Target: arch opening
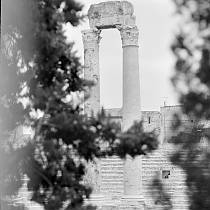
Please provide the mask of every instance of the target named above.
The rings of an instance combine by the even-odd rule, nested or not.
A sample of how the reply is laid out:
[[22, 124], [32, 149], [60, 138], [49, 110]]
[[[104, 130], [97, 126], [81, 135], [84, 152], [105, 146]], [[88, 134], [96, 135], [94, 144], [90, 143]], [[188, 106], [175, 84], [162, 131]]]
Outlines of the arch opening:
[[116, 29], [105, 29], [107, 30], [102, 30], [101, 34], [102, 38], [100, 42], [99, 54], [100, 74], [100, 105], [104, 107], [105, 109], [114, 108], [121, 108], [122, 106], [122, 96], [123, 92], [122, 87], [122, 62], [123, 64], [122, 51], [121, 40], [119, 31]]

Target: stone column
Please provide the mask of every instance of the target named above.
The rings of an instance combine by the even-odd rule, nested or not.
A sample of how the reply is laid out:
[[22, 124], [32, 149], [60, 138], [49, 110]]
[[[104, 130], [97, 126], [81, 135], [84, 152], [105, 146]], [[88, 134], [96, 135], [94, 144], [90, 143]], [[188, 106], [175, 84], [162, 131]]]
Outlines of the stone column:
[[[82, 31], [83, 42], [84, 48], [84, 78], [87, 80], [92, 81], [94, 82], [94, 86], [90, 89], [89, 94], [87, 99], [84, 103], [84, 113], [91, 117], [92, 113], [95, 115], [99, 112], [100, 108], [100, 85], [99, 62], [99, 43], [101, 39], [100, 34], [101, 31], [96, 29], [88, 29], [90, 30], [86, 30]], [[87, 204], [95, 205], [100, 208], [102, 207], [104, 198], [100, 191], [101, 184], [100, 169], [100, 161], [98, 160], [97, 159], [95, 164], [91, 162], [91, 163], [88, 164], [88, 171], [87, 176], [89, 176], [89, 183], [91, 183], [91, 187], [93, 187], [93, 191], [89, 199], [84, 201]], [[87, 97], [85, 94], [85, 98]]]
[[[95, 83], [93, 87], [90, 90], [89, 95], [90, 93], [89, 98], [85, 101], [84, 106], [84, 111], [89, 117], [92, 113], [95, 114], [100, 110], [100, 91], [99, 62], [99, 43], [101, 38], [100, 36], [100, 32], [102, 31], [95, 29], [89, 29], [91, 30], [86, 30], [82, 31], [83, 36], [84, 52], [84, 78], [87, 80], [93, 81]], [[87, 97], [86, 95], [85, 98]]]
[[[132, 125], [135, 120], [141, 120], [140, 95], [139, 65], [138, 46], [138, 36], [139, 34], [137, 26], [124, 26], [119, 28], [121, 35], [123, 51], [123, 104], [122, 113], [123, 121], [122, 125], [124, 132]], [[144, 205], [142, 193], [142, 164], [141, 157], [139, 156], [133, 159], [129, 156], [127, 156], [124, 165], [124, 195], [122, 201], [122, 208], [127, 209], [142, 209]]]
[[134, 120], [139, 120], [141, 119], [140, 96], [140, 86], [139, 73], [139, 69], [138, 42], [138, 36], [139, 34], [138, 29], [135, 25], [134, 27], [125, 26], [120, 29], [123, 51], [123, 107], [122, 111], [123, 117], [123, 130], [126, 130], [133, 124]]

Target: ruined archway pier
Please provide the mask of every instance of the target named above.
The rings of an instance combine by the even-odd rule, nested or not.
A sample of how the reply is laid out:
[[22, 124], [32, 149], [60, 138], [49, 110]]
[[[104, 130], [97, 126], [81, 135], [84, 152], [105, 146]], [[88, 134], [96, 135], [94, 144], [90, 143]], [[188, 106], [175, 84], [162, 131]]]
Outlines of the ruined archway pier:
[[[139, 69], [138, 42], [139, 32], [135, 22], [134, 10], [132, 4], [126, 1], [109, 1], [91, 5], [88, 14], [90, 28], [86, 30], [82, 31], [84, 47], [84, 74], [86, 79], [95, 81], [95, 86], [92, 88], [90, 98], [85, 103], [84, 110], [89, 116], [92, 112], [97, 113], [100, 109], [100, 84], [99, 61], [99, 44], [101, 39], [100, 34], [101, 30], [113, 28], [119, 30], [122, 42], [123, 54], [123, 96], [122, 119], [122, 128], [125, 130], [130, 127], [135, 120], [141, 120], [140, 93]], [[141, 162], [141, 157], [139, 156], [134, 159], [128, 158], [124, 161], [116, 157], [100, 161], [99, 165], [100, 181], [101, 189], [100, 186], [91, 199], [94, 201], [94, 195], [95, 197], [95, 204], [104, 209], [134, 209], [142, 210], [144, 205], [142, 193], [142, 182], [141, 173], [142, 169]], [[118, 186], [117, 183], [123, 185], [118, 187], [122, 189], [122, 193], [113, 189], [113, 186]], [[112, 185], [112, 187], [103, 188], [104, 183]], [[122, 177], [122, 182], [119, 181], [120, 174]], [[110, 168], [114, 169], [110, 172]]]

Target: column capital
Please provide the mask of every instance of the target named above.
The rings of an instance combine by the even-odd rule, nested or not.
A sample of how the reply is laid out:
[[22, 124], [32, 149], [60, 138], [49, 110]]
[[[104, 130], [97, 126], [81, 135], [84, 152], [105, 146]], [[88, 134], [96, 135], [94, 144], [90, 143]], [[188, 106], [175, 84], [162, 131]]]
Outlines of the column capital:
[[94, 29], [90, 29], [88, 30], [84, 30], [83, 29], [82, 34], [84, 49], [92, 48], [96, 48], [95, 47], [97, 44], [98, 46], [101, 39], [100, 35], [101, 31], [102, 30]]
[[122, 43], [122, 47], [128, 46], [132, 45], [130, 46], [138, 46], [138, 41], [139, 31], [137, 27], [138, 26], [117, 26], [117, 29], [120, 31]]

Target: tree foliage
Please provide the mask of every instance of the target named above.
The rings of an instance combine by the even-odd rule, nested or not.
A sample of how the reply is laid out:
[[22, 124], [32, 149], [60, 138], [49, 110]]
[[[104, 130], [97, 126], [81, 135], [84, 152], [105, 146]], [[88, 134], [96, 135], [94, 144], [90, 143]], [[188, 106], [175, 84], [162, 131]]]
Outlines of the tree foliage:
[[209, 97], [210, 77], [210, 34], [209, 30], [210, 26], [210, 0], [201, 1], [203, 0], [174, 0], [176, 5], [177, 11], [181, 16], [183, 23], [180, 28], [180, 32], [176, 36], [176, 38], [172, 46], [172, 50], [176, 58], [176, 63], [175, 67], [176, 71], [174, 76], [172, 80], [174, 85], [180, 93], [180, 101], [183, 107], [185, 113], [194, 115], [200, 119], [209, 119], [210, 115], [209, 105], [210, 101]]
[[[174, 0], [177, 10], [177, 12], [182, 19], [182, 25], [180, 25], [180, 29], [172, 46], [172, 50], [176, 58], [175, 73], [172, 79], [173, 84], [180, 94], [180, 103], [183, 104], [183, 113], [195, 119], [195, 123], [193, 127], [186, 129], [180, 120], [176, 118], [176, 125], [173, 130], [177, 131], [178, 135], [172, 139], [177, 149], [174, 153], [171, 158], [172, 163], [182, 168], [186, 174], [186, 181], [191, 210], [202, 210], [210, 209], [210, 164], [209, 166], [210, 158], [210, 141], [208, 120], [210, 119], [210, 37], [210, 0]], [[179, 128], [183, 128], [181, 132], [179, 132]]]
[[[17, 194], [18, 190], [22, 184], [21, 177], [26, 174], [29, 179], [28, 188], [32, 193], [32, 200], [42, 205], [46, 210], [61, 209], [82, 209], [83, 198], [90, 196], [91, 189], [83, 183], [86, 162], [98, 158], [110, 155], [117, 154], [124, 158], [127, 153], [132, 156], [144, 154], [156, 148], [157, 144], [153, 133], [143, 134], [142, 123], [135, 123], [125, 134], [120, 131], [119, 126], [108, 118], [103, 111], [96, 116], [88, 117], [82, 114], [81, 95], [93, 85], [91, 81], [86, 81], [81, 77], [82, 67], [80, 59], [73, 50], [73, 42], [68, 43], [64, 34], [64, 26], [68, 21], [74, 26], [78, 25], [83, 18], [81, 14], [82, 5], [73, 0], [4, 0], [3, 5], [4, 18], [2, 29], [2, 47], [0, 87], [0, 110], [1, 140], [6, 146], [1, 148], [1, 168], [5, 168], [1, 172], [1, 188], [3, 195], [12, 195]], [[8, 138], [18, 125], [30, 126], [34, 132], [32, 139], [20, 147], [14, 147]]]

